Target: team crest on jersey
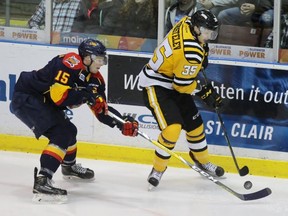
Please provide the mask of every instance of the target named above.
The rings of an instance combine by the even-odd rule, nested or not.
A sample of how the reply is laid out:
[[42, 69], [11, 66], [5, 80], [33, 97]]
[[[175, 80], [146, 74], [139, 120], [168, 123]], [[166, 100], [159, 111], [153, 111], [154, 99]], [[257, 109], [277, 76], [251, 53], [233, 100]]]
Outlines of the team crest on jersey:
[[79, 60], [73, 55], [68, 58], [64, 60], [66, 61], [64, 62], [68, 63], [71, 68], [73, 68], [77, 66], [80, 62], [80, 60]]

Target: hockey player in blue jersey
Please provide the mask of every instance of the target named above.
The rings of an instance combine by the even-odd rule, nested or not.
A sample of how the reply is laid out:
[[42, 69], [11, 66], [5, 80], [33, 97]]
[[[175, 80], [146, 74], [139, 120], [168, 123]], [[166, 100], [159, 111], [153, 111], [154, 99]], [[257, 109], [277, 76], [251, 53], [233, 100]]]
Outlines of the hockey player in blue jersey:
[[[11, 103], [11, 109], [14, 114], [33, 131], [37, 139], [42, 135], [48, 138], [49, 142], [43, 151], [40, 158], [40, 172], [35, 166], [34, 173], [34, 181], [33, 192], [35, 201], [42, 201], [43, 197], [62, 201], [67, 199], [67, 191], [63, 189], [52, 187], [51, 180], [58, 168], [61, 164], [62, 173], [65, 177], [69, 178], [73, 177], [85, 180], [90, 180], [94, 179], [94, 173], [91, 169], [82, 167], [80, 164], [76, 164], [77, 145], [76, 142], [77, 128], [65, 115], [64, 110], [68, 108], [74, 108], [83, 104], [87, 104], [99, 121], [111, 127], [117, 126], [121, 130], [123, 135], [130, 136], [137, 136], [138, 122], [131, 117], [121, 115], [118, 111], [107, 105], [105, 91], [105, 82], [99, 70], [101, 66], [107, 64], [106, 47], [99, 41], [91, 39], [87, 39], [80, 44], [78, 48], [79, 55], [73, 52], [54, 57], [46, 66], [41, 69], [28, 72], [21, 72], [14, 89], [13, 97]], [[111, 117], [107, 115], [108, 111], [126, 120], [125, 124], [120, 124], [114, 121]]]

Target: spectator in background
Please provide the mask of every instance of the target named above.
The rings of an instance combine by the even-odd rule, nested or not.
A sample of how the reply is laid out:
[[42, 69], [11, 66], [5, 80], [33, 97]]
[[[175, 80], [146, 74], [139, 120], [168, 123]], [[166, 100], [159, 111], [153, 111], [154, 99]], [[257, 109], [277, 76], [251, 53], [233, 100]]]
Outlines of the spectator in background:
[[[70, 32], [73, 25], [75, 19], [79, 13], [81, 7], [84, 1], [78, 0], [53, 0], [53, 6], [52, 27], [52, 31], [59, 32]], [[46, 12], [45, 0], [42, 0], [34, 13], [29, 20], [28, 23], [29, 28], [36, 29], [42, 29], [45, 24], [45, 10]]]
[[93, 11], [98, 8], [99, 2], [99, 0], [90, 0], [91, 6], [89, 7], [87, 13], [89, 19], [91, 16], [92, 11]]
[[234, 7], [223, 10], [219, 13], [218, 18], [220, 24], [232, 25], [243, 26], [251, 26], [257, 25], [255, 26], [260, 26], [260, 20], [262, 21], [261, 25], [267, 26], [268, 24], [262, 22], [266, 22], [271, 23], [272, 16], [269, 20], [267, 18], [263, 19], [262, 18], [263, 13], [268, 10], [273, 8], [273, 1], [267, 0], [238, 0]]
[[[288, 0], [282, 0], [281, 10], [280, 29], [280, 48], [284, 49], [288, 49]], [[273, 29], [267, 38], [264, 46], [267, 48], [273, 48]], [[272, 9], [272, 17], [273, 19], [274, 12]], [[272, 21], [273, 23], [273, 20]]]
[[237, 0], [198, 0], [198, 1], [204, 8], [205, 9], [209, 10], [217, 17], [220, 11], [221, 11], [225, 9], [229, 8], [234, 5], [239, 1]]
[[100, 11], [100, 23], [101, 31], [97, 33], [111, 35], [124, 36], [144, 38], [150, 38], [157, 39], [157, 25], [158, 13], [157, 9], [158, 5], [157, 1], [153, 0], [128, 0], [124, 1], [118, 0], [114, 0], [111, 2], [105, 2], [101, 5], [99, 5]]
[[166, 10], [165, 21], [165, 30], [166, 34], [171, 30], [173, 26], [185, 16], [190, 16], [198, 10], [200, 9], [204, 9], [204, 7], [199, 3], [195, 0], [177, 0], [177, 2], [173, 4]]
[[103, 34], [110, 35], [117, 35], [118, 29], [121, 29], [121, 24], [118, 20], [119, 12], [122, 7], [124, 4], [124, 0], [110, 0], [102, 1], [100, 0], [99, 3], [97, 10], [92, 10], [90, 14], [90, 16], [89, 25], [85, 26], [85, 33]]
[[93, 31], [94, 27], [96, 30], [99, 29], [100, 17], [100, 10], [99, 6], [104, 0], [85, 0], [87, 1], [82, 1], [82, 6], [78, 15], [75, 19], [71, 32], [79, 32], [83, 33], [85, 32], [90, 33], [88, 32], [94, 33]]
[[[270, 4], [269, 7], [271, 8], [269, 8], [262, 13], [259, 18], [259, 22], [260, 26], [265, 27], [273, 27], [274, 13], [274, 0], [268, 0], [269, 4]], [[283, 2], [288, 0], [282, 0]]]

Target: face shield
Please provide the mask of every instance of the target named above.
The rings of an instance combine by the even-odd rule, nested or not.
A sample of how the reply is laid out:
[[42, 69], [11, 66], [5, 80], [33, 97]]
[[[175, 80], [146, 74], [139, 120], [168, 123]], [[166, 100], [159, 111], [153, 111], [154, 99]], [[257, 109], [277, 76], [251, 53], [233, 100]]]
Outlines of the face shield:
[[100, 56], [99, 55], [97, 56], [93, 54], [89, 57], [91, 57], [92, 61], [100, 65], [107, 65], [107, 60], [108, 62], [107, 57], [106, 55]]
[[201, 34], [205, 41], [211, 40], [215, 40], [217, 38], [218, 34], [218, 29], [214, 30], [211, 30], [204, 27], [200, 27], [200, 30]]

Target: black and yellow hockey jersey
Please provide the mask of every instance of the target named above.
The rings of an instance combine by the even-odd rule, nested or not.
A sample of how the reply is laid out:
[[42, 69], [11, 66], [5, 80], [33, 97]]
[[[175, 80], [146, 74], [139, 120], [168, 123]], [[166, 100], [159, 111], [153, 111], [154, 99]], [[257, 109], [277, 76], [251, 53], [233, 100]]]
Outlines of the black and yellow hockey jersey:
[[161, 86], [168, 89], [175, 90], [181, 93], [191, 94], [195, 89], [197, 85], [195, 79], [201, 69], [204, 58], [205, 52], [203, 48], [204, 44], [200, 44], [190, 30], [190, 19], [187, 15], [177, 23], [167, 35], [163, 41], [155, 50], [153, 56], [148, 63], [139, 74], [139, 83], [141, 87], [157, 86]]

